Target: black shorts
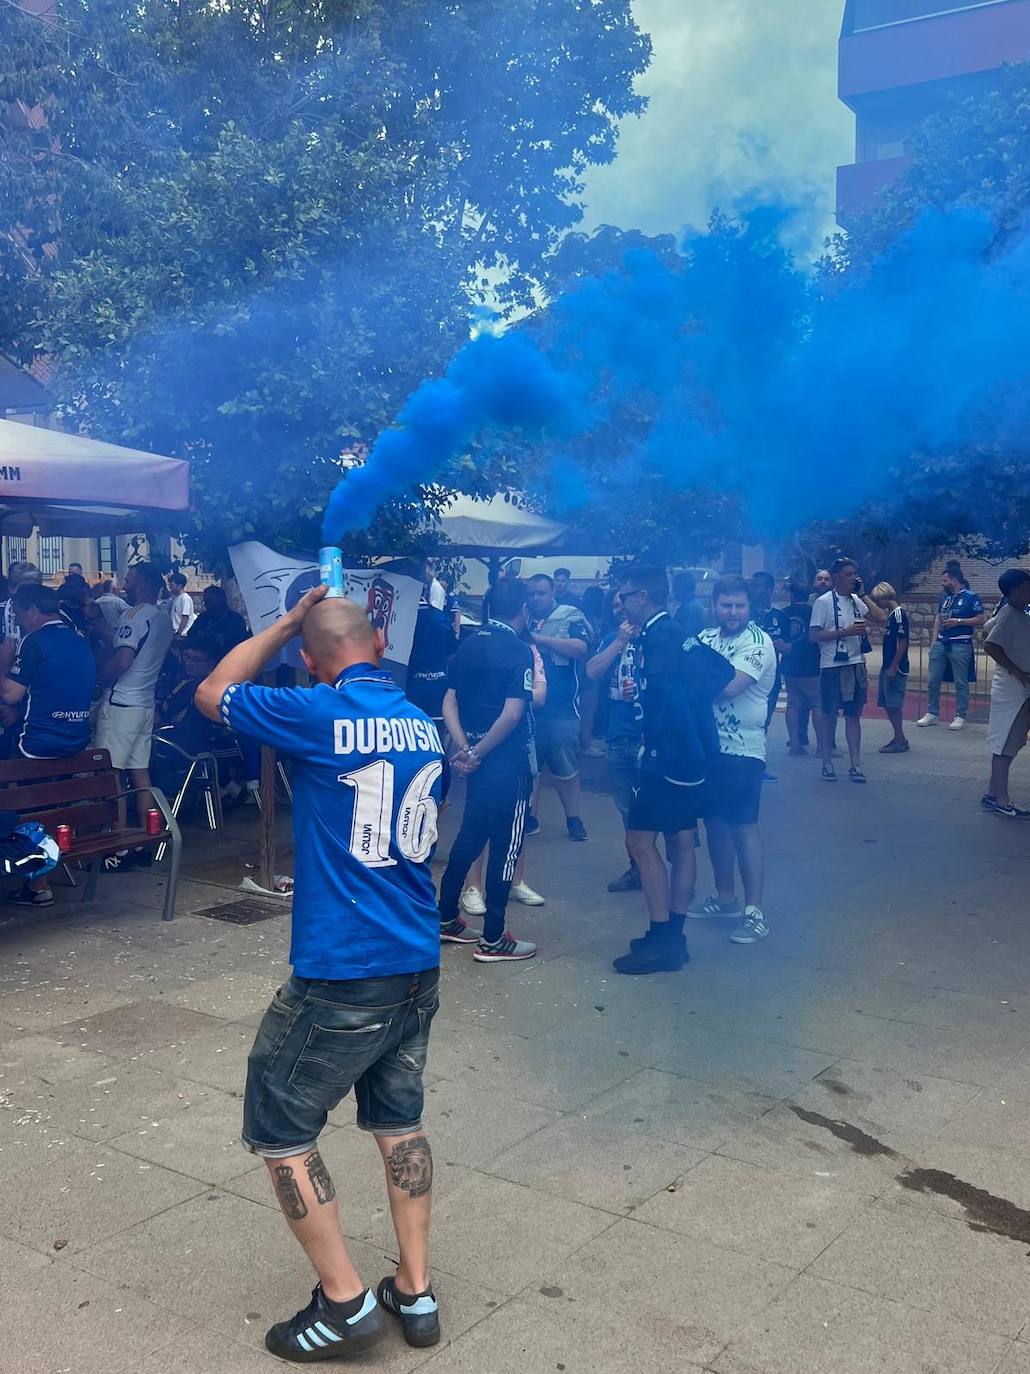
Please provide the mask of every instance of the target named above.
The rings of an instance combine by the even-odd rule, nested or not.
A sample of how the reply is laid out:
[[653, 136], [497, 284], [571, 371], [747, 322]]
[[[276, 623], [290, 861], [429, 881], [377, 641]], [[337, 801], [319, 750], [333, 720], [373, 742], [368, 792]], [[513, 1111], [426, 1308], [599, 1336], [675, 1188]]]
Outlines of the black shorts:
[[689, 830], [696, 830], [704, 799], [704, 785], [678, 785], [656, 775], [642, 774], [638, 778], [631, 797], [626, 822], [626, 831], [633, 831], [674, 833]]
[[753, 758], [721, 754], [710, 764], [706, 788], [705, 815], [723, 821], [730, 826], [751, 825], [758, 822], [765, 769], [764, 761]]

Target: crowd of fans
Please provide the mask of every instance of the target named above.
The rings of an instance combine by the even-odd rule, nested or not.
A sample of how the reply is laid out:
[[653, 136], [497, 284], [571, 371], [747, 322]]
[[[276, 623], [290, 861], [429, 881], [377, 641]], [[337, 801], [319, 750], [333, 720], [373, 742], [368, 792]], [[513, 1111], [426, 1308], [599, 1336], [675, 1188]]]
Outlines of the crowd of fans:
[[[184, 758], [226, 743], [226, 731], [200, 716], [193, 703], [197, 685], [229, 650], [249, 634], [243, 618], [229, 608], [224, 589], [214, 585], [204, 589], [200, 614], [180, 572], [165, 579], [151, 563], [130, 566], [122, 588], [110, 577], [90, 587], [79, 564], [72, 564], [59, 588], [45, 586], [37, 566], [23, 561], [10, 566], [0, 619], [0, 759], [68, 759], [91, 745], [108, 750], [114, 767], [126, 773], [141, 824], [152, 802], [151, 783], [171, 791], [184, 773]], [[54, 900], [44, 880], [26, 884], [9, 899], [19, 905], [46, 906]], [[149, 861], [149, 850], [112, 853], [104, 862], [107, 871], [119, 871]], [[240, 758], [239, 770], [256, 790], [257, 769], [253, 745], [232, 739]]]
[[[881, 755], [909, 753], [903, 712], [910, 673], [911, 621], [893, 585], [880, 581], [867, 593], [855, 562], [842, 556], [807, 585], [788, 581], [783, 609], [773, 605], [775, 582], [769, 573], [716, 579], [706, 604], [688, 572], [668, 580], [664, 568], [630, 567], [608, 594], [592, 586], [580, 601], [570, 591], [567, 569], [527, 581], [503, 576], [488, 593], [486, 626], [445, 665], [437, 662], [437, 718], [458, 747], [454, 767], [470, 779], [465, 819], [450, 858], [440, 900], [443, 940], [475, 945], [474, 957], [487, 961], [531, 958], [536, 948], [505, 930], [509, 882], [513, 899], [535, 905], [545, 900], [524, 882], [521, 841], [539, 830], [540, 779], [549, 770], [562, 806], [569, 840], [589, 838], [579, 814], [580, 760], [585, 752], [606, 754], [609, 788], [625, 829], [629, 865], [607, 885], [612, 893], [642, 889], [650, 918], [649, 930], [614, 965], [623, 974], [674, 970], [686, 963], [685, 919], [733, 917], [732, 943], [753, 944], [770, 934], [763, 903], [763, 859], [758, 823], [763, 785], [777, 780], [766, 766], [767, 739], [785, 683], [788, 753], [805, 756], [815, 736], [822, 781], [837, 783], [838, 725], [842, 719], [849, 782], [865, 786], [861, 726], [869, 694], [870, 630], [875, 623], [883, 638], [876, 702], [892, 728]], [[957, 711], [949, 729], [964, 729], [979, 630], [994, 667], [988, 735], [992, 773], [982, 809], [1008, 817], [1030, 816], [1012, 803], [1007, 789], [1011, 761], [1027, 742], [1030, 708], [1030, 573], [1013, 569], [998, 581], [1003, 601], [991, 620], [955, 561], [948, 563], [931, 635], [929, 710], [916, 724], [923, 729], [939, 723], [941, 682], [955, 681]], [[716, 891], [699, 901], [695, 895], [698, 822], [703, 821]], [[484, 918], [483, 934], [470, 930], [465, 918]], [[491, 857], [482, 883], [484, 846]]]
[[[465, 917], [485, 918], [477, 958], [530, 958], [536, 949], [505, 931], [508, 897], [530, 906], [546, 900], [526, 881], [522, 841], [540, 830], [541, 781], [550, 774], [572, 842], [589, 840], [580, 810], [582, 756], [606, 757], [609, 788], [626, 830], [627, 868], [607, 885], [612, 893], [642, 890], [652, 920], [648, 935], [615, 964], [621, 972], [650, 972], [685, 961], [684, 918], [740, 917], [734, 943], [762, 940], [770, 931], [762, 907], [762, 858], [757, 826], [763, 783], [777, 781], [766, 765], [767, 736], [785, 686], [787, 748], [793, 757], [817, 748], [823, 781], [837, 782], [838, 723], [843, 718], [848, 780], [863, 785], [862, 720], [869, 693], [870, 626], [883, 631], [877, 702], [893, 729], [880, 754], [908, 753], [903, 707], [910, 673], [911, 623], [894, 587], [882, 581], [866, 592], [853, 559], [839, 558], [808, 585], [789, 579], [778, 607], [771, 574], [720, 578], [703, 600], [692, 575], [636, 565], [608, 590], [593, 585], [577, 598], [567, 568], [527, 580], [502, 575], [485, 597], [483, 627], [461, 640], [461, 609], [432, 568], [424, 584], [408, 672], [406, 694], [456, 747], [455, 770], [468, 776], [469, 810], [448, 864], [441, 900], [445, 938], [467, 943]], [[91, 587], [74, 563], [59, 588], [46, 587], [34, 564], [14, 563], [0, 608], [0, 758], [63, 759], [94, 743], [127, 775], [143, 817], [152, 784], [172, 792], [192, 757], [222, 746], [237, 764], [222, 780], [227, 797], [257, 801], [259, 749], [197, 711], [195, 689], [250, 631], [218, 585], [194, 597], [180, 571], [163, 578], [152, 564], [134, 564], [121, 587], [110, 577]], [[933, 624], [927, 712], [915, 724], [924, 729], [939, 723], [942, 682], [954, 681], [957, 712], [949, 728], [964, 729], [978, 633], [995, 666], [988, 738], [993, 763], [983, 809], [1012, 818], [1028, 816], [1008, 796], [1008, 771], [1030, 728], [1030, 574], [1015, 569], [1001, 576], [1002, 601], [991, 620], [956, 562], [950, 562]], [[717, 890], [695, 901], [697, 821], [703, 820]], [[53, 898], [42, 882], [13, 895], [16, 903], [46, 906]], [[142, 850], [113, 854], [105, 863], [114, 872], [147, 861]]]

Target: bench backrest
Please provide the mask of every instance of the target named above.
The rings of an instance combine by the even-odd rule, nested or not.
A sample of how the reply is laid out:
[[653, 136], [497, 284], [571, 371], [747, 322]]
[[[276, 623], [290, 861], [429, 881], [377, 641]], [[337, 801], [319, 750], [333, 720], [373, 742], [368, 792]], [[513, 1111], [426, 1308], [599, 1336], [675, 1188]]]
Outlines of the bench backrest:
[[0, 810], [14, 811], [23, 819], [39, 820], [51, 833], [59, 824], [69, 824], [77, 834], [117, 824], [120, 819], [116, 798], [121, 789], [120, 777], [113, 768], [107, 750], [89, 749], [71, 757], [57, 760], [18, 759], [0, 763]]

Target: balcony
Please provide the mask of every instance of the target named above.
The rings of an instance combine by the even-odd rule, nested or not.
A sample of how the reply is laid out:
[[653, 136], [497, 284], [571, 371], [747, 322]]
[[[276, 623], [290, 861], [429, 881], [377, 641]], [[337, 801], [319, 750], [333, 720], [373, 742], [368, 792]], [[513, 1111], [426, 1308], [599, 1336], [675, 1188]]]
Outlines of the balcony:
[[851, 219], [871, 206], [882, 189], [896, 179], [908, 166], [910, 160], [904, 156], [837, 167], [837, 220], [842, 227], [846, 227]]
[[1006, 64], [1030, 60], [1030, 0], [1007, 0], [1003, 3], [983, 4], [972, 8], [890, 23], [884, 26], [842, 36], [839, 51], [839, 94], [843, 102], [853, 107], [869, 94], [916, 86], [994, 70]]

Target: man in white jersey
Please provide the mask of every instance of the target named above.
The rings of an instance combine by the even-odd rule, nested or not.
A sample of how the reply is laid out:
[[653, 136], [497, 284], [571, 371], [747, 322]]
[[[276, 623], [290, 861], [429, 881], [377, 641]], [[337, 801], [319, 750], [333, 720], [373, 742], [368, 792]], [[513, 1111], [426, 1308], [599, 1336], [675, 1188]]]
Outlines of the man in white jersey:
[[194, 602], [190, 594], [186, 591], [187, 579], [181, 572], [173, 572], [168, 577], [167, 583], [170, 595], [165, 605], [171, 620], [174, 637], [185, 637], [197, 618]]
[[152, 564], [133, 565], [126, 574], [125, 591], [130, 607], [121, 617], [113, 635], [114, 652], [100, 670], [98, 680], [105, 689], [97, 721], [95, 746], [109, 751], [113, 767], [129, 772], [132, 787], [142, 789], [137, 797], [141, 828], [151, 804], [149, 766], [155, 707], [155, 688], [173, 635], [169, 616], [157, 607], [162, 584], [161, 575]]
[[735, 894], [735, 865], [739, 865], [743, 888], [743, 919], [728, 937], [736, 944], [754, 944], [769, 935], [769, 927], [762, 909], [764, 862], [758, 823], [766, 756], [766, 725], [769, 698], [777, 676], [777, 653], [771, 637], [751, 618], [750, 587], [741, 576], [725, 576], [713, 586], [712, 609], [718, 628], [700, 631], [699, 639], [727, 659], [735, 674], [713, 703], [719, 742], [719, 755], [709, 766], [704, 821], [717, 892], [703, 903], [689, 907], [688, 914], [698, 919], [734, 915], [742, 910]]

